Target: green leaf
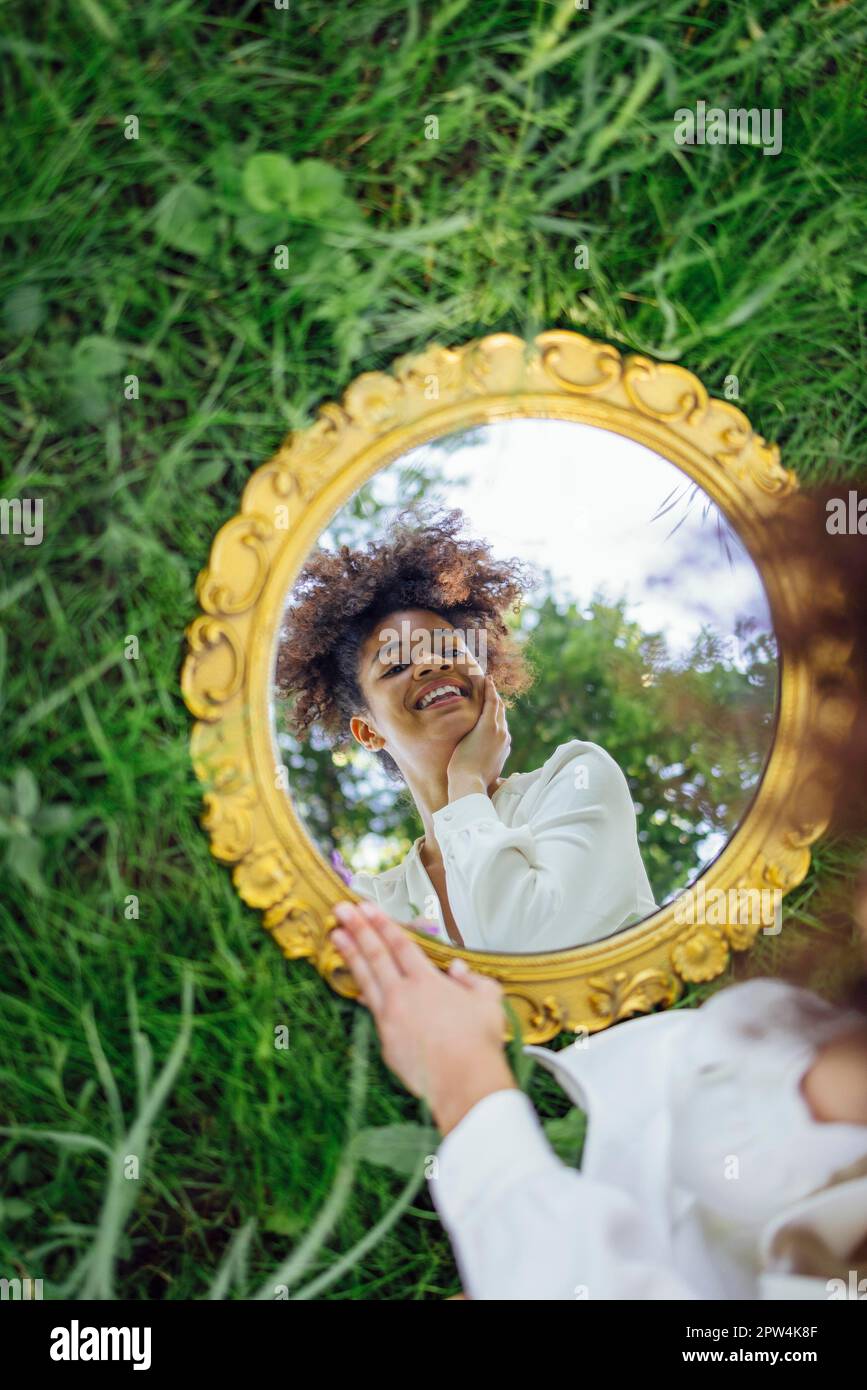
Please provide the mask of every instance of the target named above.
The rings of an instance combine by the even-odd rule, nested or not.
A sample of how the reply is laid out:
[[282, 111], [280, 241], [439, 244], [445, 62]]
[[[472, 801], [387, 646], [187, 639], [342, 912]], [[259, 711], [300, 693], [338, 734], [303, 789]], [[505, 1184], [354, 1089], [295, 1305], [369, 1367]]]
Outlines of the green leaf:
[[12, 290], [4, 302], [3, 315], [5, 325], [10, 334], [24, 336], [36, 330], [44, 319], [45, 313], [41, 290], [38, 285], [21, 285]]
[[562, 1160], [568, 1163], [575, 1164], [579, 1158], [584, 1140], [586, 1128], [586, 1116], [580, 1109], [572, 1108], [564, 1117], [543, 1120], [543, 1129], [553, 1149]]
[[435, 1128], [407, 1123], [369, 1128], [359, 1131], [356, 1140], [358, 1155], [362, 1160], [388, 1168], [401, 1175], [408, 1176], [420, 1171], [423, 1160], [429, 1155], [434, 1154], [439, 1144], [439, 1137]]
[[111, 43], [116, 43], [119, 38], [118, 29], [104, 8], [95, 0], [79, 0], [80, 6], [98, 34]]
[[30, 1158], [27, 1149], [21, 1149], [10, 1162], [8, 1169], [8, 1177], [17, 1185], [21, 1185], [26, 1182], [30, 1169]]
[[208, 164], [213, 176], [213, 184], [215, 192], [223, 201], [228, 210], [233, 211], [243, 209], [244, 201], [242, 186], [242, 169], [245, 157], [242, 149], [235, 144], [224, 142], [215, 149], [209, 157]]
[[[0, 1127], [0, 1134], [23, 1140], [44, 1141], [57, 1144], [62, 1148], [82, 1152], [95, 1149], [101, 1152], [107, 1157], [112, 1157], [112, 1150], [103, 1141], [91, 1136], [79, 1133], [59, 1131], [31, 1126], [14, 1125]], [[47, 1068], [37, 1068], [35, 1074], [38, 1078], [47, 1071]]]
[[238, 240], [247, 250], [255, 254], [261, 254], [273, 248], [275, 244], [286, 241], [286, 226], [285, 217], [273, 214], [252, 213], [239, 217], [235, 224], [235, 233]]
[[270, 1233], [294, 1239], [303, 1234], [307, 1224], [306, 1217], [302, 1214], [293, 1214], [286, 1212], [274, 1212], [268, 1216], [264, 1223], [264, 1229]]
[[197, 185], [185, 182], [170, 190], [159, 203], [156, 210], [156, 227], [161, 238], [176, 249], [197, 257], [207, 257], [213, 249], [215, 238], [215, 227], [213, 219], [213, 203], [209, 194]]
[[531, 1076], [536, 1064], [534, 1058], [523, 1051], [523, 1036], [519, 1017], [514, 1007], [508, 999], [504, 999], [503, 1006], [511, 1024], [513, 1036], [508, 1045], [510, 1065], [520, 1088], [526, 1092]]
[[299, 216], [317, 220], [336, 210], [344, 201], [344, 176], [341, 171], [323, 161], [315, 159], [305, 159], [297, 165], [298, 190], [296, 210]]
[[47, 890], [40, 873], [43, 846], [38, 840], [30, 836], [17, 835], [9, 840], [6, 853], [6, 861], [11, 870], [35, 893], [42, 894]]
[[72, 355], [72, 367], [75, 374], [82, 378], [90, 379], [106, 377], [121, 370], [126, 363], [126, 354], [122, 346], [113, 339], [96, 334], [82, 339], [77, 343]]
[[73, 382], [66, 394], [66, 398], [70, 412], [75, 420], [94, 425], [101, 423], [110, 412], [111, 400], [106, 386], [103, 380], [96, 378], [89, 378], [73, 376]]
[[40, 809], [32, 821], [33, 828], [41, 833], [49, 834], [67, 828], [71, 822], [74, 808], [68, 803], [57, 803]]
[[0, 1225], [8, 1220], [13, 1221], [24, 1219], [31, 1214], [33, 1208], [31, 1204], [19, 1198], [5, 1198], [0, 1200]]
[[22, 766], [16, 769], [13, 781], [14, 787], [15, 805], [18, 813], [24, 820], [30, 820], [35, 814], [39, 808], [40, 798], [38, 784], [34, 775], [29, 768]]
[[206, 488], [211, 486], [222, 478], [226, 468], [226, 461], [221, 459], [215, 459], [201, 465], [196, 471], [193, 478], [193, 487], [198, 488]]
[[260, 213], [274, 213], [282, 210], [292, 212], [296, 206], [299, 189], [299, 179], [296, 167], [287, 157], [276, 153], [260, 153], [250, 157], [245, 164], [242, 181], [244, 195], [250, 207]]

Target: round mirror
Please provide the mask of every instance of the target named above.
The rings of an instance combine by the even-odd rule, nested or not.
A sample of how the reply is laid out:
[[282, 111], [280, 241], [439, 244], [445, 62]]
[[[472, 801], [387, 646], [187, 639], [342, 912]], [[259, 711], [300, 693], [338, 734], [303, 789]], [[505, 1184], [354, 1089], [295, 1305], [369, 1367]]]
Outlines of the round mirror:
[[[527, 341], [498, 333], [452, 348], [434, 344], [356, 379], [248, 478], [237, 514], [220, 527], [196, 589], [202, 612], [189, 624], [181, 689], [195, 718], [190, 745], [213, 855], [231, 867], [236, 889], [287, 957], [308, 959], [341, 994], [357, 989], [331, 933], [338, 898], [376, 900], [409, 928], [440, 967], [461, 954], [502, 982], [527, 1041], [542, 1041], [565, 1029], [597, 1029], [677, 1000], [685, 985], [713, 980], [762, 933], [782, 931], [781, 898], [805, 878], [813, 845], [828, 825], [841, 774], [838, 756], [855, 716], [845, 674], [849, 647], [842, 591], [806, 538], [815, 516], [794, 475], [736, 405], [714, 397], [690, 371], [558, 329]], [[821, 614], [816, 637], [801, 639], [803, 613]]]
[[755, 565], [719, 506], [677, 466], [634, 439], [592, 425], [549, 418], [504, 419], [447, 433], [403, 454], [363, 484], [333, 516], [287, 594], [274, 652], [270, 713], [284, 773], [283, 785], [315, 846], [355, 892], [380, 903], [393, 917], [446, 943], [496, 954], [552, 952], [611, 938], [657, 911], [702, 875], [733, 835], [756, 791], [773, 741], [778, 681], [777, 652], [765, 589]]

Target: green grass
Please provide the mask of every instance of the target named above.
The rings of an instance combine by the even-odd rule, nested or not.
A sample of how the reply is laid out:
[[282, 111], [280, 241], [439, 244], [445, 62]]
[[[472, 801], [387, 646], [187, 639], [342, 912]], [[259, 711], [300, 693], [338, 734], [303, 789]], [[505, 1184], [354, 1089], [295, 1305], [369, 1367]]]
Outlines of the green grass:
[[[71, 807], [37, 829], [45, 891], [39, 893], [31, 839], [3, 880], [2, 1123], [62, 1132], [68, 1139], [3, 1138], [0, 1270], [131, 1299], [206, 1297], [226, 1254], [226, 1296], [259, 1289], [310, 1229], [342, 1169], [353, 1064], [359, 1125], [418, 1119], [418, 1111], [355, 1028], [356, 1009], [329, 991], [308, 966], [283, 961], [208, 852], [187, 752], [190, 720], [177, 692], [184, 626], [196, 612], [192, 586], [218, 526], [233, 514], [249, 471], [356, 375], [435, 339], [455, 343], [487, 331], [568, 327], [689, 367], [719, 396], [727, 375], [738, 375], [741, 406], [804, 482], [865, 476], [863, 72], [867, 19], [857, 4], [782, 3], [552, 4], [372, 1], [339, 7], [294, 0], [290, 8], [168, 0], [132, 7], [106, 0], [4, 7], [4, 99], [2, 495], [45, 498], [42, 546], [0, 541], [4, 773], [29, 768], [46, 805]], [[332, 1299], [439, 1298], [459, 1288], [449, 1247], [423, 1188], [398, 1222], [320, 1295]], [[281, 234], [252, 252], [243, 242], [243, 167], [259, 152], [324, 160], [344, 172], [347, 202], [331, 217], [285, 218]], [[783, 108], [784, 149], [775, 159], [749, 147], [675, 147], [673, 111], [697, 102]], [[404, 1185], [398, 1174], [365, 1162], [342, 1176], [348, 1196], [298, 1286], [326, 1271], [391, 1210]], [[823, 929], [815, 901], [847, 878], [855, 851], [826, 846], [794, 903], [804, 933]], [[106, 1190], [107, 1152], [69, 1147], [72, 1134], [144, 1152], [141, 1180]], [[127, 1130], [180, 1035], [184, 1049], [159, 1112], [130, 1140]], [[549, 1116], [566, 1110], [552, 1080], [536, 1070], [531, 1093]], [[164, 200], [187, 184], [185, 225], [171, 224]], [[787, 931], [747, 968], [785, 957]], [[273, 268], [273, 239], [289, 246], [289, 270]], [[274, 1051], [273, 1028], [289, 1026], [289, 1049]], [[574, 269], [575, 244], [590, 247], [589, 269]], [[125, 635], [139, 637], [139, 660], [124, 660]], [[127, 115], [139, 116], [139, 139], [123, 138]], [[429, 114], [439, 117], [439, 141], [423, 138]], [[123, 381], [138, 376], [139, 399], [124, 399]], [[140, 898], [138, 921], [123, 915], [129, 894]], [[189, 1022], [183, 1023], [184, 976], [191, 987]]]

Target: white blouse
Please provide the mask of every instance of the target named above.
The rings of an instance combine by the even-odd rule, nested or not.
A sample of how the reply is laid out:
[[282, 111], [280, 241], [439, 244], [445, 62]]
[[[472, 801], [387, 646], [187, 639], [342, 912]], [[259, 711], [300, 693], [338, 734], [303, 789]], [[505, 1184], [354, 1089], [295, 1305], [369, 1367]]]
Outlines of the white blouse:
[[820, 1235], [841, 1263], [867, 1234], [867, 1176], [825, 1187], [834, 1173], [867, 1156], [867, 1125], [816, 1122], [799, 1087], [822, 1042], [865, 1022], [857, 1012], [837, 1010], [816, 995], [773, 979], [758, 979], [724, 989], [694, 1010], [672, 1010], [627, 1021], [557, 1052], [531, 1045], [523, 1049], [555, 1075], [571, 1099], [589, 1115], [581, 1171], [561, 1163], [550, 1147], [530, 1101], [521, 1090], [502, 1090], [481, 1099], [441, 1142], [429, 1189], [453, 1244], [466, 1295], [483, 1300], [822, 1298], [853, 1296], [829, 1291], [828, 1281], [774, 1268], [770, 1255], [773, 1238], [787, 1225], [810, 1228]]
[[[448, 902], [466, 948], [493, 952], [545, 952], [603, 939], [655, 912], [656, 906], [638, 847], [635, 811], [626, 779], [616, 762], [598, 745], [576, 739], [560, 745], [539, 770], [509, 775], [490, 797], [480, 792], [464, 796], [433, 812], [434, 833], [443, 855]], [[440, 940], [449, 941], [438, 899], [419, 852], [425, 836], [420, 836], [399, 866], [376, 875], [359, 871], [349, 884], [361, 896], [377, 901], [389, 915], [405, 924], [422, 915], [436, 924]]]

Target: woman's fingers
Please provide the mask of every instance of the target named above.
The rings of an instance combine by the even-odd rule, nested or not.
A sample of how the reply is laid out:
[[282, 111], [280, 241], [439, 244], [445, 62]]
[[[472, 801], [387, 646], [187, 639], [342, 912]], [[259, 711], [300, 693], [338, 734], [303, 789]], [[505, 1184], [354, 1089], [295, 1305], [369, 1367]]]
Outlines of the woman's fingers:
[[499, 705], [499, 696], [491, 676], [486, 677], [487, 684], [485, 706], [483, 713], [488, 714], [493, 724], [496, 725]]
[[[336, 905], [335, 913], [345, 926], [332, 932], [332, 938], [343, 954], [368, 1006], [375, 1015], [381, 1007], [387, 990], [401, 978], [409, 979], [438, 974], [437, 968], [417, 943], [377, 905], [369, 902], [358, 905], [344, 902]], [[493, 991], [499, 994], [500, 986], [487, 977], [473, 973], [462, 958], [455, 958], [446, 973], [456, 983], [477, 992]]]
[[462, 958], [456, 958], [450, 965], [448, 971], [449, 976], [464, 987], [478, 993], [498, 994], [502, 992], [498, 983], [489, 977], [473, 972]]
[[418, 944], [411, 939], [401, 927], [380, 910], [376, 916], [371, 912], [369, 919], [374, 927], [380, 931], [402, 973], [407, 976], [415, 977], [434, 971], [436, 968]]
[[461, 958], [457, 958], [450, 963], [447, 971], [448, 977], [464, 988], [472, 988], [471, 976], [471, 972], [465, 961]]
[[370, 973], [383, 995], [399, 981], [402, 973], [390, 947], [368, 918], [367, 911], [371, 911], [371, 917], [382, 912], [370, 902], [360, 905], [343, 902], [336, 905], [335, 914], [351, 935], [355, 946], [360, 953]]
[[359, 905], [359, 911], [369, 925], [379, 932], [394, 961], [401, 973], [409, 976], [431, 971], [435, 968], [419, 945], [377, 904], [368, 901]]
[[344, 957], [347, 965], [360, 991], [360, 996], [372, 1013], [378, 1014], [384, 1001], [384, 995], [363, 953], [349, 929], [338, 929], [332, 932], [332, 938]]

